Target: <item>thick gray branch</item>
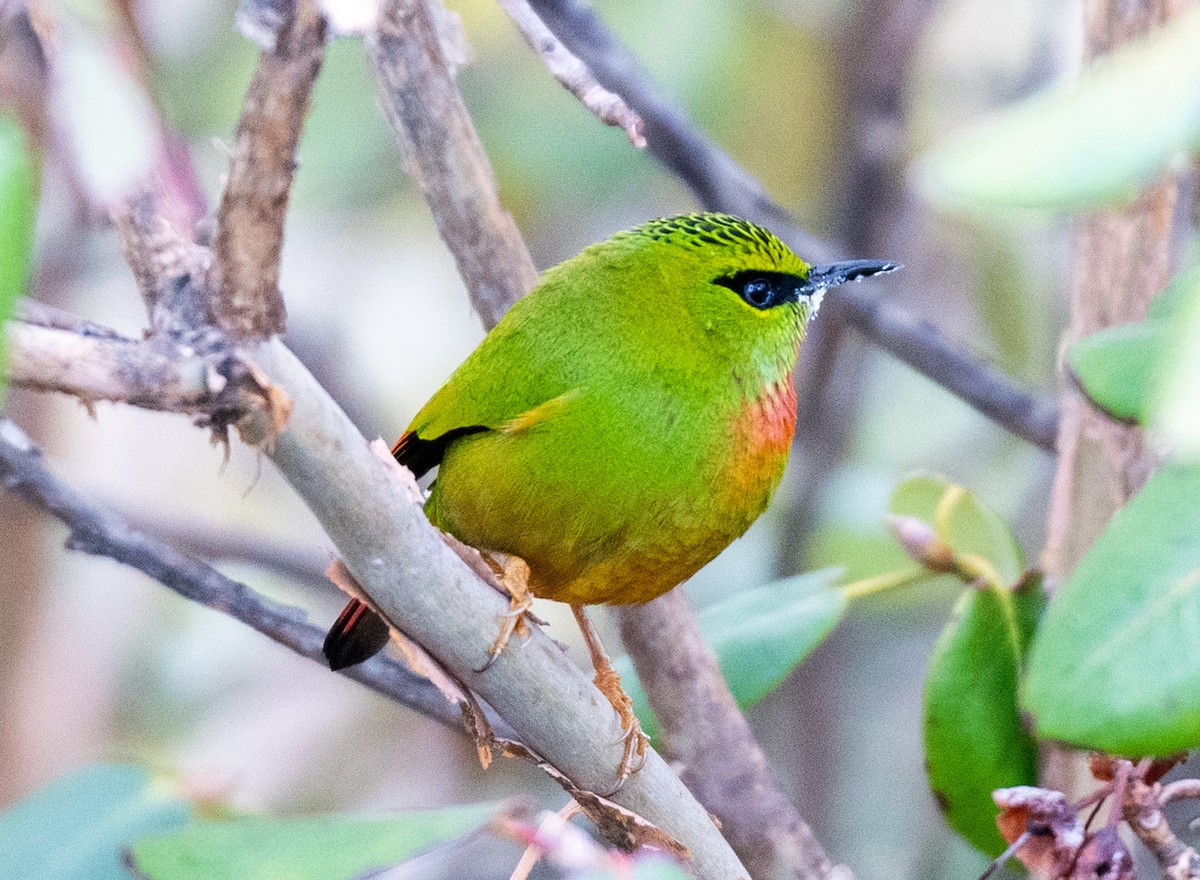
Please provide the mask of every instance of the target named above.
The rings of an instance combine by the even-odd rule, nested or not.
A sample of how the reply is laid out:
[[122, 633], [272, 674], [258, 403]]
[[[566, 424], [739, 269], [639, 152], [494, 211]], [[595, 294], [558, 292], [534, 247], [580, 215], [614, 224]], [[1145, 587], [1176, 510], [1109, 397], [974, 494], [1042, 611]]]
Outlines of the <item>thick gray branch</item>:
[[[528, 639], [514, 641], [486, 672], [481, 672], [507, 602], [480, 581], [429, 524], [414, 496], [415, 484], [399, 476], [406, 473], [375, 456], [355, 428], [282, 344], [274, 340], [257, 349], [256, 359], [264, 371], [293, 401], [293, 417], [264, 449], [323, 524], [350, 572], [393, 624], [427, 650], [508, 720], [522, 741], [584, 789], [601, 792], [614, 788], [623, 734], [610, 704], [556, 643], [535, 627]], [[702, 878], [739, 878], [749, 876], [712, 821], [660, 756], [651, 751], [644, 766], [611, 799], [663, 829], [691, 850], [693, 871]], [[242, 432], [249, 441], [268, 440], [271, 428], [251, 421]]]
[[9, 321], [4, 327], [9, 361], [7, 369], [11, 383], [34, 390], [65, 392], [89, 404], [98, 401], [120, 401], [149, 409], [207, 416], [220, 423], [224, 417], [241, 414], [268, 404], [271, 395], [249, 364], [230, 348], [200, 353], [162, 334], [141, 342], [114, 336], [88, 335], [72, 330]]

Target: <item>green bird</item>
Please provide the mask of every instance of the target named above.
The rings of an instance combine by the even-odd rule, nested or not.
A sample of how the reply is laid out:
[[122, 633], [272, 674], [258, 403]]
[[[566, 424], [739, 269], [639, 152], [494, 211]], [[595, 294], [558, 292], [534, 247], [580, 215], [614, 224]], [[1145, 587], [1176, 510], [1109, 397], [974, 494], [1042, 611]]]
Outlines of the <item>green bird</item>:
[[[809, 266], [765, 228], [725, 214], [693, 214], [651, 221], [615, 235], [542, 274], [539, 284], [512, 308], [415, 417], [392, 451], [397, 460], [419, 476], [440, 465], [425, 508], [431, 523], [474, 547], [520, 557], [529, 565], [528, 588], [538, 596], [572, 604], [599, 669], [607, 659], [597, 653], [581, 605], [647, 603], [682, 582], [715, 557], [765, 510], [785, 470], [797, 415], [792, 376], [805, 331], [827, 288], [899, 268], [897, 263], [863, 260]], [[369, 607], [353, 599], [330, 631], [324, 651], [334, 669], [361, 662], [387, 644], [387, 626]], [[645, 747], [620, 688], [605, 690], [618, 708], [636, 753]]]

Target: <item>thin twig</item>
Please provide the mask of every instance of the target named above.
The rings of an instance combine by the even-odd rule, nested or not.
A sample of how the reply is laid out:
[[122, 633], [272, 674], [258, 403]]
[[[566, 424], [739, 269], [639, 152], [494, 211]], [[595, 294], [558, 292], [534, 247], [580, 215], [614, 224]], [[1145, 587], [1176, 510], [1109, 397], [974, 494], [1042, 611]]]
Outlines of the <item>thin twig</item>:
[[1200, 779], [1189, 778], [1174, 781], [1163, 786], [1158, 799], [1163, 806], [1177, 799], [1195, 799], [1200, 798]]
[[[95, 503], [52, 473], [45, 465], [40, 452], [16, 425], [6, 419], [0, 422], [0, 483], [64, 523], [70, 530], [67, 546], [90, 554], [107, 557], [140, 570], [190, 600], [225, 613], [305, 657], [326, 666], [321, 649], [325, 631], [309, 623], [301, 610], [272, 602], [207, 565], [183, 555], [167, 543], [138, 532], [118, 516]], [[370, 661], [348, 670], [344, 674], [394, 701], [411, 708], [458, 731], [463, 731], [460, 712], [426, 679], [413, 674], [401, 663], [382, 653]], [[500, 736], [512, 736], [511, 727], [493, 714], [489, 719]]]
[[[1162, 810], [1166, 800], [1156, 793], [1156, 786], [1148, 785], [1139, 778], [1133, 778], [1130, 783], [1121, 807], [1116, 807], [1139, 840], [1150, 850], [1158, 864], [1165, 880], [1200, 880], [1200, 856], [1195, 849], [1182, 843], [1170, 827]], [[1188, 783], [1197, 780], [1183, 780]]]
[[493, 327], [510, 305], [536, 283], [537, 272], [511, 215], [500, 203], [494, 174], [457, 87], [454, 76], [463, 56], [456, 22], [437, 0], [386, 0], [375, 31], [367, 37], [366, 46], [378, 81], [382, 102], [402, 148], [408, 170], [421, 187], [442, 236], [455, 259], [475, 309], [488, 328]]
[[[771, 228], [807, 260], [824, 261], [840, 255], [844, 247], [819, 240], [798, 227], [789, 213], [769, 199], [761, 185], [694, 125], [678, 105], [664, 95], [631, 52], [621, 44], [593, 11], [575, 0], [529, 0], [540, 16], [569, 49], [586, 63], [601, 84], [621, 95], [644, 120], [649, 150], [689, 185], [705, 208], [739, 214]], [[848, 320], [869, 339], [942, 386], [1008, 430], [1052, 453], [1057, 421], [1057, 404], [1021, 389], [1004, 373], [962, 352], [931, 325], [914, 320], [904, 309], [875, 300], [869, 292], [846, 287], [837, 294], [847, 305]]]
[[506, 10], [531, 48], [538, 53], [546, 67], [557, 80], [603, 123], [624, 130], [631, 143], [639, 149], [646, 146], [642, 120], [619, 95], [601, 86], [584, 63], [564, 46], [532, 9], [526, 0], [499, 0], [501, 6]]
[[786, 229], [797, 252], [809, 259], [820, 261], [836, 257], [835, 250], [821, 240], [798, 229], [787, 212], [771, 200], [760, 183], [717, 146], [709, 136], [692, 123], [681, 106], [655, 86], [652, 76], [591, 9], [575, 0], [529, 0], [538, 15], [571, 52], [586, 64], [600, 84], [618, 94], [643, 118], [649, 152], [661, 161], [692, 189], [699, 202], [710, 209], [725, 211], [761, 222], [778, 233]]
[[209, 302], [212, 322], [235, 339], [260, 338], [283, 332], [287, 314], [277, 285], [286, 208], [296, 164], [295, 156], [303, 121], [309, 106], [313, 85], [324, 57], [325, 25], [314, 0], [296, 0], [291, 20], [281, 29], [273, 51], [263, 51], [246, 97], [238, 126], [229, 174], [219, 207], [213, 248], [218, 272], [218, 295]]
[[932, 379], [1007, 430], [1048, 452], [1055, 452], [1058, 420], [1058, 407], [1050, 396], [1030, 394], [1014, 385], [1010, 378], [997, 368], [974, 358], [959, 347], [952, 346], [933, 324], [918, 320], [901, 308], [871, 298], [869, 294], [851, 290], [842, 298], [851, 323], [874, 342], [919, 372]]
[[[818, 840], [777, 783], [762, 750], [728, 690], [712, 651], [703, 640], [696, 618], [681, 590], [676, 589], [647, 604], [619, 608], [621, 635], [662, 728], [664, 754], [681, 765], [681, 778], [716, 818], [753, 877], [828, 880], [833, 869]], [[851, 876], [844, 866], [838, 876]]]
[[295, 583], [309, 585], [331, 595], [336, 589], [323, 572], [334, 559], [332, 553], [317, 546], [277, 539], [264, 534], [247, 532], [245, 528], [228, 526], [196, 519], [172, 518], [156, 512], [153, 516], [116, 507], [116, 511], [136, 529], [198, 558], [211, 561], [240, 563], [274, 573]]

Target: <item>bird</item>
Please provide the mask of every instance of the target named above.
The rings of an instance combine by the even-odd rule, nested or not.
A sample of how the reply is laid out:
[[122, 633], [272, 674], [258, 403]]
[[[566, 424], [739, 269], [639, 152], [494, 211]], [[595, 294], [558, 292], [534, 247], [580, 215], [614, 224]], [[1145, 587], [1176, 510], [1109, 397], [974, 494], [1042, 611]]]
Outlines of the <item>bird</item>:
[[[766, 228], [731, 214], [699, 213], [656, 219], [618, 233], [543, 273], [537, 285], [513, 306], [412, 420], [391, 453], [419, 478], [438, 466], [424, 508], [434, 526], [481, 550], [518, 557], [528, 565], [527, 588], [535, 596], [571, 604], [593, 657], [597, 682], [618, 711], [627, 738], [618, 780], [636, 770], [647, 744], [620, 684], [582, 609], [585, 605], [646, 603], [682, 583], [742, 534], [763, 513], [780, 483], [792, 444], [797, 415], [793, 375], [806, 330], [828, 288], [901, 268], [895, 261], [853, 260], [810, 266]], [[388, 625], [367, 604], [353, 598], [329, 631], [323, 651], [334, 670], [361, 662], [385, 647]], [[515, 596], [507, 628], [529, 601]]]

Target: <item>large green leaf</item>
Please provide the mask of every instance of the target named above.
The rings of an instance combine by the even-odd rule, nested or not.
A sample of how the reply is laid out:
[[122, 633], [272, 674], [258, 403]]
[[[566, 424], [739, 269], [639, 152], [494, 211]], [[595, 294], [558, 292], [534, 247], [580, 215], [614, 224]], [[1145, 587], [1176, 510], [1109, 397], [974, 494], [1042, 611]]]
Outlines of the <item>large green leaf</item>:
[[1200, 745], [1200, 598], [1200, 465], [1169, 464], [1160, 469], [1128, 504], [1116, 514], [1052, 602], [1037, 635], [1024, 692], [1024, 704], [1034, 715], [1039, 736], [1124, 755], [1165, 755]]
[[1011, 108], [938, 149], [923, 163], [922, 176], [930, 195], [944, 204], [988, 212], [996, 208], [1070, 209], [1129, 196], [1162, 171], [1181, 152], [1195, 150], [1200, 138], [1200, 9], [1181, 16], [1157, 32], [1101, 60], [1072, 83], [1047, 91]]
[[950, 825], [984, 854], [998, 855], [1006, 845], [997, 828], [992, 792], [999, 788], [1037, 782], [1037, 747], [1022, 724], [1017, 701], [1018, 680], [1032, 631], [1045, 598], [1039, 578], [1025, 584], [1019, 593], [991, 586], [965, 591], [935, 647], [926, 680], [923, 718], [926, 762], [930, 786]]
[[941, 476], [919, 474], [906, 479], [894, 490], [888, 510], [894, 515], [914, 517], [930, 525], [940, 539], [951, 547], [957, 557], [998, 586], [1013, 585], [1020, 579], [1023, 569], [1021, 552], [1006, 521], [972, 492]]
[[153, 779], [144, 769], [121, 765], [94, 765], [72, 773], [16, 803], [0, 816], [0, 877], [24, 880], [130, 880], [122, 862], [122, 851], [137, 837], [183, 825], [190, 817], [191, 807], [164, 783]]
[[[34, 163], [26, 146], [23, 132], [14, 118], [0, 113], [0, 327], [10, 315], [17, 298], [23, 293], [31, 262], [36, 204]], [[4, 334], [0, 332], [0, 366], [4, 363]], [[0, 383], [0, 402], [3, 398], [3, 387]]]
[[[846, 609], [846, 597], [842, 590], [828, 588], [841, 572], [837, 569], [824, 569], [773, 582], [754, 589], [740, 591], [702, 610], [699, 615], [699, 624], [704, 638], [717, 655], [722, 673], [738, 705], [743, 708], [753, 705], [777, 687], [833, 629]], [[620, 657], [615, 662], [625, 689], [633, 700], [636, 713], [648, 735], [657, 736], [657, 722], [628, 657]]]
[[178, 830], [141, 839], [132, 846], [134, 867], [150, 880], [283, 880], [346, 880], [369, 869], [399, 863], [419, 849], [462, 834], [484, 822], [495, 810], [491, 805], [474, 805], [382, 816], [336, 816], [290, 819], [247, 817], [224, 820], [197, 820]]

